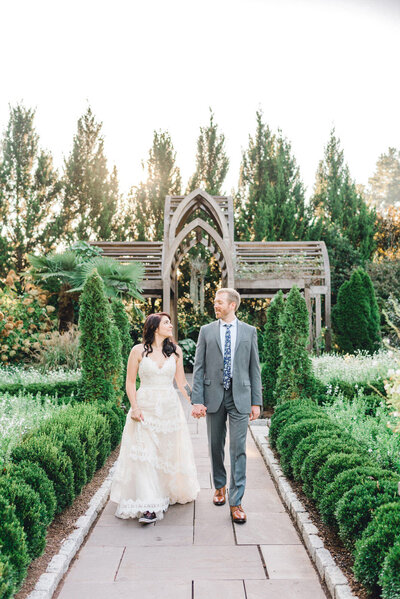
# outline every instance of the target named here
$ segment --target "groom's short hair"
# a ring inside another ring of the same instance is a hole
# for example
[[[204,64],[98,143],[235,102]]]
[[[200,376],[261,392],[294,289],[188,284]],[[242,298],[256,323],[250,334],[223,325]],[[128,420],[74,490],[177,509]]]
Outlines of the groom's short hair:
[[[240,295],[235,289],[231,288],[221,288],[217,290],[216,294],[221,293],[226,293],[228,297],[228,302],[231,303],[235,303],[236,305],[235,311],[237,311],[240,305],[241,299]]]

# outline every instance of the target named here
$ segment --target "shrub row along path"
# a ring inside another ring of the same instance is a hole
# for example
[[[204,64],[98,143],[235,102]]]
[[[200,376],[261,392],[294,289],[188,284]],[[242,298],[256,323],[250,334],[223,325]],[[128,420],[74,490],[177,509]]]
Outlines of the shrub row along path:
[[[141,525],[135,520],[120,520],[114,516],[116,504],[109,501],[63,581],[56,595],[58,599],[75,599],[80,596],[89,599],[127,599],[133,597],[144,599],[206,599],[225,596],[233,599],[326,599],[316,572],[295,528],[277,492],[262,458],[249,432],[247,449],[248,455],[247,482],[243,505],[249,520],[245,525],[232,525],[228,504],[217,507],[212,504],[213,493],[207,443],[205,418],[197,422],[191,418],[188,404],[184,402],[192,437],[201,490],[197,500],[191,504],[171,506],[162,521],[149,525]]]

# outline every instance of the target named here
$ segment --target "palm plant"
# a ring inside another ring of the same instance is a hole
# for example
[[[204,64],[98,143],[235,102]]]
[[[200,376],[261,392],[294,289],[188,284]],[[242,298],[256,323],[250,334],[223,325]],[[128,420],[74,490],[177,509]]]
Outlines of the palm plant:
[[[94,248],[84,242],[80,242],[71,248],[61,253],[52,252],[45,255],[28,254],[28,260],[31,266],[22,276],[32,276],[34,281],[39,281],[43,287],[58,295],[59,327],[60,334],[67,331],[74,320],[74,307],[73,300],[77,301],[88,276],[96,269],[103,281],[106,295],[110,298],[119,297],[129,297],[142,301],[140,283],[144,274],[144,266],[138,262],[132,262],[128,264],[122,264],[111,258],[99,255],[99,248]]]

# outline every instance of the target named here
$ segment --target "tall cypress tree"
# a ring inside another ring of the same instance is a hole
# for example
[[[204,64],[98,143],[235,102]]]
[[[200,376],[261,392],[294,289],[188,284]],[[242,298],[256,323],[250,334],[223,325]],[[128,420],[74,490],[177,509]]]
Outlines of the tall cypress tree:
[[[380,320],[378,307],[373,286],[369,275],[362,269],[356,269],[349,280],[342,284],[339,290],[337,302],[332,311],[332,325],[335,342],[340,350],[347,353],[353,353],[361,349],[372,353],[380,347]]]
[[[60,182],[56,171],[53,167],[51,155],[39,149],[39,139],[34,127],[35,111],[25,108],[22,104],[10,108],[9,122],[3,139],[0,166],[0,217],[2,225],[1,232],[1,245],[4,253],[9,255],[9,259],[5,261],[4,268],[11,267],[19,271],[27,266],[27,253],[38,250],[45,252],[54,249],[57,238],[57,231],[55,225],[55,213],[60,194]]]
[[[117,355],[118,351],[118,341],[120,346],[120,340],[116,338],[118,331],[113,323],[111,309],[104,290],[104,284],[96,269],[88,276],[79,300],[80,306],[79,322],[80,336],[80,347],[82,371],[81,384],[81,391],[85,401],[99,401],[116,400],[115,389],[118,377],[118,363],[121,359],[121,354]]]
[[[366,195],[370,203],[377,207],[381,212],[400,203],[400,151],[393,147],[389,147],[386,153],[380,155],[376,164],[375,173],[369,180],[369,184]]]
[[[276,136],[263,121],[262,112],[256,112],[257,124],[255,138],[250,137],[248,149],[243,154],[239,180],[237,232],[240,237],[245,240],[269,241],[302,239],[306,236],[308,221],[308,216],[305,206],[304,187],[300,177],[300,173],[291,149],[291,145],[282,135],[280,130]]]
[[[315,386],[315,381],[312,371],[312,363],[306,348],[308,343],[309,335],[309,328],[308,313],[305,300],[297,287],[292,286],[285,303],[285,307],[280,319],[280,327],[282,332],[279,345],[282,358],[277,373],[277,381],[274,394],[278,404],[285,401],[308,397],[312,397]]]
[[[190,179],[188,185],[188,193],[197,188],[202,188],[211,195],[220,195],[222,192],[222,186],[226,176],[229,166],[229,160],[225,151],[225,138],[224,134],[218,132],[218,126],[214,119],[214,114],[210,108],[210,121],[207,127],[200,127],[200,134],[197,143],[196,166],[195,172]]]
[[[90,106],[86,112],[78,121],[77,132],[74,138],[72,151],[65,163],[63,182],[64,186],[64,195],[60,218],[60,236],[64,237],[69,242],[77,240],[109,240],[113,234],[114,222],[118,201],[118,188],[116,180],[117,176],[115,168],[111,177],[108,171],[107,164],[104,152],[104,140],[101,134],[102,123],[97,123]]]
[[[131,223],[128,235],[135,240],[162,240],[164,233],[164,208],[166,195],[179,195],[181,191],[181,178],[180,171],[176,164],[176,155],[169,132],[154,131],[153,142],[147,162],[147,180],[131,190],[128,200],[128,213]]]
[[[280,322],[284,309],[284,298],[282,290],[279,290],[273,299],[267,311],[263,334],[262,369],[263,398],[264,408],[275,406],[275,397],[274,392],[277,379],[277,374],[281,360],[280,347],[280,338],[282,332]]]

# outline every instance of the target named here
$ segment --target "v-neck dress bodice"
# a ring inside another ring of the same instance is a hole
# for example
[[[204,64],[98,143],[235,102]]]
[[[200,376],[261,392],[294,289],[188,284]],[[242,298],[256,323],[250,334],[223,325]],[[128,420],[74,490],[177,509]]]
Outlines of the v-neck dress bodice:
[[[139,517],[146,511],[155,512],[159,520],[170,505],[176,503],[186,503],[195,499],[200,489],[193,454],[193,450],[186,419],[178,394],[173,385],[176,369],[175,353],[167,358],[161,367],[148,356],[144,356],[139,363],[140,386],[136,393],[137,404],[143,415],[144,420],[140,422],[131,419],[131,408],[128,413],[122,437],[120,453],[112,482],[110,499],[118,504],[115,516],[122,518]]]

